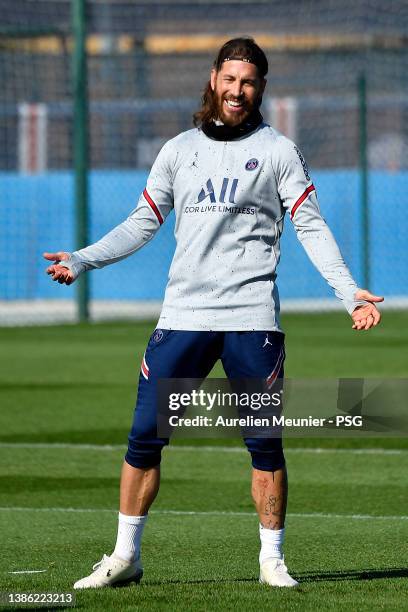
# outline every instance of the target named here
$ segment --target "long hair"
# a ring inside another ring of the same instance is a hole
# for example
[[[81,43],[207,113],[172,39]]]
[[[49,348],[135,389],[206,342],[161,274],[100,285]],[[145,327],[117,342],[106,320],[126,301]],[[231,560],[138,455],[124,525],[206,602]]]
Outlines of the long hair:
[[[221,47],[212,67],[218,72],[221,68],[223,63],[229,59],[236,59],[256,64],[260,78],[264,78],[268,71],[268,63],[265,54],[252,38],[246,37],[242,37],[229,40]],[[208,123],[217,119],[218,112],[216,96],[211,87],[210,80],[205,85],[201,100],[201,109],[193,115],[193,124],[197,127],[204,123]]]

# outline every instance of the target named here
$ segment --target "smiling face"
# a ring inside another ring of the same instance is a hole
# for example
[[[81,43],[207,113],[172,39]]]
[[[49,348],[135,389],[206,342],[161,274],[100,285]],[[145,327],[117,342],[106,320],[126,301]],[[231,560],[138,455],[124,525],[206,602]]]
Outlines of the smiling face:
[[[215,69],[212,70],[210,83],[216,99],[218,114],[218,118],[226,125],[231,127],[239,125],[249,116],[251,112],[259,107],[266,83],[265,79],[261,79],[258,74],[258,69],[254,64],[238,60],[224,61],[218,73]]]

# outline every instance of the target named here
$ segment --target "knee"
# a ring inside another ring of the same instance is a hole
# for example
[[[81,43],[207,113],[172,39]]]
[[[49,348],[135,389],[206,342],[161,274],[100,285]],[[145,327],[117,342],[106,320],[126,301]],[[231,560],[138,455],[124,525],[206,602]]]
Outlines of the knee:
[[[252,466],[256,469],[264,471],[269,471],[273,472],[283,468],[285,465],[285,458],[282,446],[282,441],[279,437],[278,439],[246,439],[245,441],[247,448],[251,455],[252,462]]]
[[[285,459],[284,455],[283,450],[278,451],[273,451],[269,453],[263,452],[255,452],[251,453],[252,461],[252,466],[257,469],[263,471],[274,472],[281,469],[285,466]]]
[[[168,444],[168,440],[162,439],[140,440],[129,438],[128,448],[125,457],[126,462],[133,467],[138,468],[149,468],[154,467],[160,464],[162,448]]]

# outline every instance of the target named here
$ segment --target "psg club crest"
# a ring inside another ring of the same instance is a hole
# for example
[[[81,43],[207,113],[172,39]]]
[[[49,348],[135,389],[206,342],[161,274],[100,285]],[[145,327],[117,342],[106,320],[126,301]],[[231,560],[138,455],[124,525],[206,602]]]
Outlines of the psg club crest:
[[[163,336],[163,332],[161,329],[157,329],[154,333],[153,337],[153,341],[156,343],[158,343],[162,340]]]
[[[251,171],[255,170],[258,166],[259,165],[259,161],[255,158],[250,158],[252,159],[248,160],[245,166],[245,168],[247,171]]]

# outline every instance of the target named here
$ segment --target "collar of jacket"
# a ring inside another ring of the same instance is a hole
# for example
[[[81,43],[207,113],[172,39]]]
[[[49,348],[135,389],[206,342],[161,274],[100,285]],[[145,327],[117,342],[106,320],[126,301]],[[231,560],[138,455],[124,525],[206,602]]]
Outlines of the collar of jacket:
[[[252,113],[243,123],[233,127],[222,124],[218,125],[213,121],[209,123],[203,123],[201,127],[202,131],[208,137],[220,141],[231,141],[245,136],[256,130],[263,120],[261,113],[257,110]]]

